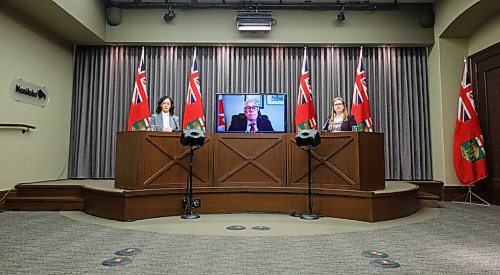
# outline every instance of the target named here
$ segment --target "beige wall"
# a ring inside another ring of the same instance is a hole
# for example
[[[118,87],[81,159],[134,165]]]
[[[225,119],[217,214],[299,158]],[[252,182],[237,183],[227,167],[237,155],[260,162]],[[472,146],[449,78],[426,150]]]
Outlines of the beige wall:
[[[236,12],[232,10],[174,10],[176,17],[168,24],[162,19],[166,11],[161,9],[145,10],[135,10],[125,9],[123,13],[123,21],[118,27],[107,26],[107,42],[120,43],[168,43],[191,44],[195,43],[208,44],[313,44],[376,44],[380,45],[393,44],[430,45],[434,40],[432,28],[423,28],[418,25],[417,17],[418,9],[404,8],[396,11],[358,12],[350,11],[345,11],[346,19],[343,23],[337,21],[337,11],[274,11],[273,15],[277,22],[270,32],[258,33],[239,32],[236,28]]]
[[[52,0],[78,21],[100,38],[104,40],[105,36],[105,30],[106,22],[105,11],[103,1],[99,0],[87,0],[83,1],[67,0]]]
[[[500,14],[492,17],[488,20],[475,32],[470,36],[469,42],[468,47],[469,45],[469,56],[480,51],[499,42],[500,42]]]
[[[461,42],[446,38],[440,38],[443,31],[457,18],[472,5],[474,1],[457,1],[439,0],[435,5],[435,43],[430,52],[428,61],[429,83],[429,106],[431,121],[431,140],[433,179],[443,181],[445,185],[451,186],[460,184],[453,169],[453,133],[457,106],[460,72],[462,68],[460,65],[467,51],[467,44],[460,38]]]
[[[445,179],[445,172],[444,174],[445,160],[443,138],[442,108],[441,103],[442,101],[440,75],[441,71],[440,64],[440,44],[436,43],[429,51],[428,65],[429,91],[429,110],[431,119],[430,123],[431,153],[433,176],[433,180],[444,181]]]
[[[434,5],[436,17],[434,28],[435,36],[440,37],[441,35],[452,22],[456,20],[459,16],[472,6],[481,0],[436,0]]]
[[[8,189],[21,182],[57,179],[61,176],[66,178],[66,169],[68,158],[71,100],[72,90],[72,46],[64,43],[60,39],[52,37],[46,30],[40,29],[27,18],[9,9],[2,7],[0,11],[0,59],[2,60],[0,68],[0,123],[24,123],[34,125],[36,129],[24,134],[19,130],[0,130],[0,190]],[[49,94],[49,104],[44,108],[14,101],[10,96],[9,85],[14,78],[21,78],[28,82],[46,87]]]
[[[457,113],[458,95],[460,83],[460,79],[463,68],[463,57],[467,55],[467,39],[461,38],[436,38],[436,42],[430,53],[428,65],[429,71],[429,101],[431,136],[433,179],[443,181],[445,185],[452,186],[460,185],[455,173],[453,165],[453,135]]]

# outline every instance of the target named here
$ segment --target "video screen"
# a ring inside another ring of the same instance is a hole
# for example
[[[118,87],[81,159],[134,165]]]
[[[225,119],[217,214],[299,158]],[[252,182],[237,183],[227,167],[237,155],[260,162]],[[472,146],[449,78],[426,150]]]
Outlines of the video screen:
[[[286,94],[217,94],[217,106],[216,111],[217,122],[216,133],[286,133]]]

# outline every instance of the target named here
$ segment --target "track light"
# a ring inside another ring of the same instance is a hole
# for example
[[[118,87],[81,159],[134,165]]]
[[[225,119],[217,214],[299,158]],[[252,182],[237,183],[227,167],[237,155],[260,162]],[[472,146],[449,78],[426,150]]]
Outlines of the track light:
[[[171,6],[168,7],[168,11],[169,12],[165,13],[164,17],[163,17],[166,22],[169,22],[174,19],[175,15],[175,13],[173,11]]]
[[[344,12],[345,6],[342,6],[342,7],[339,14],[338,13],[337,17],[340,22],[342,22],[346,19],[345,16]]]

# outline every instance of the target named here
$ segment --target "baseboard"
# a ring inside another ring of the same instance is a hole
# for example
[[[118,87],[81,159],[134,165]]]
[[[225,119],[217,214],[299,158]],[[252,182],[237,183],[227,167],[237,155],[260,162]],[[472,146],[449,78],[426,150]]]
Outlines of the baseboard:
[[[439,197],[439,200],[443,200],[443,189],[444,183],[440,181],[406,181],[408,182],[419,186],[419,191],[427,193],[432,194]]]

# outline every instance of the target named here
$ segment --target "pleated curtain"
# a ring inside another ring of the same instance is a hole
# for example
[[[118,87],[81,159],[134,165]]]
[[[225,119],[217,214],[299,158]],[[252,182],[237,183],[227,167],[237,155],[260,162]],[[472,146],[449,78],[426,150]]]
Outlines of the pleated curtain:
[[[385,147],[385,179],[404,180],[432,180],[428,102],[427,49],[423,47],[373,47],[363,49],[363,62],[365,67],[369,98],[375,131],[384,133]],[[142,47],[130,46],[80,46],[75,49],[74,87],[73,92],[69,168],[69,178],[114,178],[116,132],[126,130],[138,60]],[[287,132],[293,132],[295,111],[304,48],[288,47],[249,47],[215,46],[217,47],[197,47],[197,58],[202,95],[207,123],[207,132],[215,132],[216,93],[287,93]],[[357,58],[359,54],[359,47],[307,47],[307,55],[313,96],[318,119],[322,127],[330,113],[333,98],[343,96],[350,110],[352,99]],[[182,120],[194,47],[172,46],[145,46],[146,81],[151,112],[155,111],[158,99],[165,95],[172,96],[175,104],[175,112]]]

